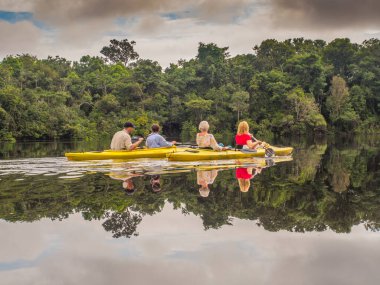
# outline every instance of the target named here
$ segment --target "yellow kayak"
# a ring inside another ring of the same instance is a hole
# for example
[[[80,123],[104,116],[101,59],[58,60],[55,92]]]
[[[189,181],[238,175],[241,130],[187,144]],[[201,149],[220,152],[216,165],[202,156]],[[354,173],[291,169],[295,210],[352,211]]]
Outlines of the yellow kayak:
[[[185,150],[169,153],[165,156],[169,159],[167,160],[176,161],[187,161],[210,160],[235,159],[247,158],[254,157],[265,157],[265,149],[259,149],[254,151],[236,150],[217,151],[205,149],[183,149]],[[274,151],[276,156],[285,156],[290,155],[293,151],[293,147],[276,147],[270,146]]]
[[[171,147],[156,148],[148,149],[148,148],[132,150],[120,150],[116,151],[112,150],[99,151],[81,152],[69,153],[65,153],[65,156],[70,160],[80,161],[85,160],[95,160],[118,159],[126,159],[149,158],[165,158],[167,154],[175,152],[179,150],[185,150],[186,148],[182,148],[177,149],[177,147],[173,146]]]

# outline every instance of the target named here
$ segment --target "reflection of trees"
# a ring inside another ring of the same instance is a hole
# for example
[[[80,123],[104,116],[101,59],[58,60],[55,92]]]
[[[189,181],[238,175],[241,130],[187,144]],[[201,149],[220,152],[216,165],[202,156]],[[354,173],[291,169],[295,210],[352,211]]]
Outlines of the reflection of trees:
[[[53,177],[41,179],[37,176],[31,177],[25,176],[23,181],[15,181],[16,176],[2,176],[0,183],[0,218],[11,222],[24,221],[34,221],[45,217],[53,219],[64,219],[76,212],[80,212],[85,220],[98,219],[106,219],[102,225],[116,237],[130,237],[136,233],[138,225],[144,216],[158,214],[168,202],[176,209],[185,214],[194,214],[201,218],[205,229],[218,228],[232,223],[234,218],[251,220],[270,231],[286,230],[299,232],[314,231],[323,231],[329,228],[336,232],[349,232],[354,225],[363,223],[366,229],[375,231],[380,230],[380,173],[379,168],[380,156],[374,147],[337,149],[333,146],[312,146],[296,153],[293,162],[271,167],[253,179],[252,188],[248,193],[240,193],[233,171],[222,171],[211,187],[210,195],[206,198],[199,197],[195,172],[161,176],[162,190],[159,194],[151,192],[150,177],[135,177],[134,181],[137,191],[131,196],[125,195],[120,183],[102,174],[87,175],[75,181],[65,181]]]
[[[107,220],[102,224],[105,230],[112,232],[114,238],[124,237],[128,238],[133,235],[136,236],[138,235],[137,229],[137,225],[142,221],[142,217],[140,214],[136,214],[132,213],[128,209],[123,212],[113,212],[111,213],[107,212],[104,216]]]
[[[347,190],[350,184],[350,180],[351,170],[355,167],[354,165],[355,157],[358,156],[357,151],[352,151],[348,152],[340,151],[336,149],[332,149],[330,153],[328,161],[326,167],[330,176],[330,184],[334,192],[341,193]]]
[[[313,145],[309,147],[298,150],[296,155],[297,159],[294,161],[294,165],[292,169],[292,173],[289,177],[292,181],[298,184],[303,184],[309,181],[313,181],[318,170],[321,162],[322,157],[326,151],[327,145],[323,144],[324,145]]]

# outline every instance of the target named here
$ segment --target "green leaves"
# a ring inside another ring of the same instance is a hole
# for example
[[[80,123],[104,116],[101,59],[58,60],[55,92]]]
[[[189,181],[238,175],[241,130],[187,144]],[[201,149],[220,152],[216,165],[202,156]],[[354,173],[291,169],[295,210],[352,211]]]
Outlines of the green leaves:
[[[101,51],[100,51],[107,59],[113,63],[117,63],[120,62],[124,64],[126,67],[129,62],[130,62],[138,59],[139,57],[138,53],[134,51],[134,45],[136,45],[136,42],[134,41],[129,42],[128,39],[124,39],[120,41],[116,40],[117,39],[112,39],[109,46],[107,46],[103,47]]]
[[[352,107],[350,97],[349,90],[343,78],[336,76],[333,77],[330,93],[331,92],[326,101],[326,107],[328,110],[330,119],[334,124],[338,123],[344,128],[348,130],[355,126],[359,118]]]
[[[329,128],[339,131],[375,131],[379,129],[380,91],[380,41],[376,39],[367,40],[360,45],[354,44],[347,39],[337,39],[327,44],[323,41],[297,38],[283,41],[269,39],[254,47],[254,53],[230,57],[227,47],[220,47],[213,43],[200,43],[195,58],[188,60],[181,59],[164,70],[156,60],[140,59],[134,50],[135,42],[112,40],[109,46],[103,48],[101,53],[107,58],[85,55],[77,62],[71,62],[58,56],[40,59],[28,54],[6,57],[0,63],[0,104],[3,120],[0,130],[4,139],[7,133],[16,138],[53,138],[65,136],[85,136],[96,133],[107,134],[121,127],[125,117],[137,120],[145,113],[151,120],[167,126],[171,136],[179,136],[186,121],[196,126],[203,119],[211,122],[213,133],[218,136],[234,132],[237,121],[243,118],[251,122],[255,130],[269,138],[275,134],[324,132]]]

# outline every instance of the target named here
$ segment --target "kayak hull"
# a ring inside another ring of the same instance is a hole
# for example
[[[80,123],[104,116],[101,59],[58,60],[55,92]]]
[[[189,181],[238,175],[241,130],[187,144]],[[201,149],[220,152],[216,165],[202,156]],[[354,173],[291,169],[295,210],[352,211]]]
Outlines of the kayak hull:
[[[239,150],[235,150],[217,151],[201,149],[197,150],[190,149],[192,150],[186,150],[169,153],[165,156],[169,159],[167,160],[176,161],[188,161],[211,160],[234,159],[248,158],[253,157],[265,157],[265,149],[259,149],[253,152],[247,152]],[[286,156],[291,155],[293,151],[293,147],[271,147],[274,151],[276,156]]]
[[[166,147],[164,148],[143,149],[129,150],[121,150],[115,151],[111,150],[99,151],[84,152],[68,153],[64,153],[68,160],[76,161],[91,160],[97,160],[118,159],[122,159],[127,160],[127,159],[150,158],[165,158],[167,154],[177,151],[177,147]]]

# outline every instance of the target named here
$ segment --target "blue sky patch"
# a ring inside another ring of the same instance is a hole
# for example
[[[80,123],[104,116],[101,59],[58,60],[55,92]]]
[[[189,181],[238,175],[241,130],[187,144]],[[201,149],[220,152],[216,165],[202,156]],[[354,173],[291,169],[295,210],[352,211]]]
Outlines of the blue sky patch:
[[[47,30],[49,29],[47,25],[45,23],[34,18],[33,13],[27,12],[15,12],[0,10],[0,21],[5,21],[9,23],[14,24],[21,21],[27,21],[31,22],[35,26],[40,29]]]
[[[179,11],[175,12],[161,13],[160,16],[169,20],[175,20],[187,18],[191,17],[192,12],[188,10],[184,11]]]

